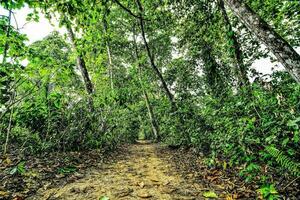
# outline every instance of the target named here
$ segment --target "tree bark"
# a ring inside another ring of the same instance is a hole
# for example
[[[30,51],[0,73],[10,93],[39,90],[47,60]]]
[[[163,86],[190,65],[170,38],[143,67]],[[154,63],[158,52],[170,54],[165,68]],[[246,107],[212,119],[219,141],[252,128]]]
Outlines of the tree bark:
[[[148,114],[151,125],[155,140],[158,140],[159,138],[159,127],[156,119],[151,105],[149,99],[148,95],[145,89],[144,88],[142,89],[146,105],[148,112]]]
[[[77,55],[76,59],[77,63],[77,66],[81,72],[85,85],[86,90],[89,95],[92,95],[94,91],[93,86],[93,85],[89,76],[88,70],[87,70],[85,62],[82,56],[78,51],[77,47],[75,43],[75,36],[73,31],[70,25],[68,23],[67,28],[68,34],[72,44],[74,51],[76,51]]]
[[[141,2],[138,0],[136,0],[137,5],[140,12],[139,15],[140,17],[138,18],[140,25],[142,36],[143,41],[145,46],[150,63],[151,66],[157,75],[167,96],[172,106],[172,107],[176,107],[175,105],[174,98],[167,85],[160,71],[156,65],[154,59],[153,55],[151,51],[148,43],[146,39],[145,30],[144,20],[142,14],[143,16],[143,8]]]
[[[227,36],[228,34],[230,40],[233,41],[233,45],[232,46],[234,50],[234,58],[236,62],[236,71],[238,75],[239,82],[243,85],[249,85],[249,80],[247,74],[247,70],[244,64],[243,59],[243,54],[241,50],[240,45],[237,39],[236,34],[233,30],[232,26],[231,25],[230,20],[228,16],[224,5],[224,1],[222,0],[219,1],[219,6],[227,29],[230,34],[227,33]]]
[[[232,10],[257,37],[259,39],[264,43],[271,52],[275,55],[279,62],[281,62],[284,67],[297,82],[300,83],[300,55],[291,47],[287,41],[283,38],[271,27],[256,13],[245,3],[241,0],[224,0],[227,4]]]
[[[114,89],[113,76],[113,67],[111,53],[110,47],[109,38],[106,37],[106,45],[108,60],[108,71],[110,79],[110,86],[112,90]],[[103,20],[103,24],[104,30],[105,35],[107,36],[107,31],[108,27],[107,22],[105,16]]]
[[[147,92],[143,86],[142,78],[142,69],[140,64],[139,61],[138,46],[137,46],[135,29],[133,27],[133,35],[135,50],[136,61],[138,62],[138,77],[141,87],[146,105],[150,122],[151,124],[152,131],[154,135],[155,140],[158,140],[159,138],[159,126],[155,117],[152,106],[151,106]]]

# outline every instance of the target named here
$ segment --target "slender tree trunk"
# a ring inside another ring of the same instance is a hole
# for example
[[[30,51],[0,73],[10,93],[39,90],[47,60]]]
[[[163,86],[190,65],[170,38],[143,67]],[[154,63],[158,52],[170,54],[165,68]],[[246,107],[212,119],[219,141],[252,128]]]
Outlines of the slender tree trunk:
[[[157,119],[156,121],[155,116],[152,108],[150,104],[148,95],[145,89],[144,88],[142,89],[146,105],[148,112],[148,114],[151,125],[155,140],[158,140],[159,138],[159,127],[157,123]]]
[[[88,70],[87,70],[85,62],[81,54],[78,52],[77,47],[75,41],[75,36],[73,31],[69,23],[67,26],[67,28],[68,34],[72,44],[73,49],[76,51],[77,55],[76,59],[77,63],[77,66],[81,72],[82,76],[84,80],[85,85],[87,93],[90,95],[94,94],[93,93],[93,85],[89,76]]]
[[[112,90],[114,89],[113,78],[113,67],[111,53],[110,47],[109,38],[106,38],[106,45],[108,60],[109,66],[108,64],[108,69],[110,80],[110,85]],[[103,22],[104,31],[107,37],[107,31],[108,27],[107,26],[107,22],[105,18],[104,17]]]
[[[175,105],[174,98],[167,85],[160,71],[156,65],[154,59],[153,55],[151,51],[148,43],[146,39],[145,30],[145,28],[143,16],[143,8],[141,2],[138,0],[136,0],[137,5],[140,12],[139,15],[139,21],[142,34],[142,38],[147,52],[148,57],[150,61],[151,66],[157,75],[167,96],[172,106],[172,107],[176,107]]]
[[[10,113],[8,126],[7,129],[5,142],[4,147],[3,155],[6,155],[9,143],[10,131],[11,133],[12,119],[13,115],[14,107],[11,107]],[[13,102],[15,98],[16,95],[14,91],[11,98],[11,102]]]
[[[300,83],[300,55],[290,46],[288,42],[284,39],[271,27],[256,13],[245,3],[241,0],[224,0],[233,11],[257,37],[259,39],[264,43],[271,52],[275,55],[279,62],[281,62],[284,67],[297,82]]]
[[[49,135],[51,123],[50,116],[51,115],[50,108],[49,96],[50,92],[50,82],[52,74],[51,74],[49,75],[48,75],[45,85],[45,98],[47,105],[47,111],[48,109],[47,116],[48,114],[47,119],[47,129],[45,137],[45,141],[47,141]]]
[[[243,59],[243,54],[241,50],[240,45],[237,39],[235,32],[234,32],[232,27],[224,5],[224,1],[222,0],[219,1],[219,6],[223,16],[226,27],[227,28],[229,33],[226,34],[228,35],[230,40],[233,41],[233,45],[232,46],[234,50],[233,55],[234,53],[234,58],[236,61],[236,71],[238,75],[239,79],[239,82],[243,84],[241,85],[249,85],[249,80],[247,74],[247,70],[244,64]]]
[[[136,61],[138,62],[138,68],[139,78],[138,76],[140,83],[141,87],[146,105],[150,122],[151,124],[152,131],[154,135],[155,139],[155,140],[159,140],[159,126],[155,117],[152,106],[151,106],[147,92],[143,86],[142,77],[142,70],[141,66],[139,62],[139,57],[138,48],[136,40],[136,36],[135,29],[133,26],[133,35],[135,50]]]
[[[9,46],[8,40],[10,36],[10,30],[11,20],[12,14],[12,10],[8,8],[8,5],[6,5],[6,10],[7,8],[9,12],[8,19],[8,23],[6,31],[6,40],[4,46],[3,57],[2,64],[5,64],[7,55],[7,53]]]
[[[113,67],[111,55],[110,46],[108,40],[106,43],[108,57],[109,63],[109,71],[110,81],[110,85],[112,90],[114,89],[113,76]]]

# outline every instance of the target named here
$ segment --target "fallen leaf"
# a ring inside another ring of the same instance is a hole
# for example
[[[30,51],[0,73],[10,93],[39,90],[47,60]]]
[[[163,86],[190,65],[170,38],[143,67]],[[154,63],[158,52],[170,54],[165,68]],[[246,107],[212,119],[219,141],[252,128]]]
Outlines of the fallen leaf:
[[[11,159],[8,157],[6,157],[5,161],[4,159],[4,164],[9,165],[12,163]]]
[[[227,195],[226,198],[226,200],[233,200],[232,196],[231,195]]]
[[[170,184],[170,181],[167,181],[162,184],[165,186],[167,185]]]
[[[139,185],[142,189],[145,185],[145,183],[144,182],[140,182]]]
[[[138,197],[143,198],[148,198],[152,197],[152,195],[146,191],[139,191],[137,194]]]
[[[132,194],[133,190],[134,189],[128,188],[122,188],[120,189],[116,191],[115,191],[114,195],[119,198],[124,197],[130,195],[131,192]]]
[[[0,197],[4,197],[8,196],[8,192],[2,191],[0,191]]]
[[[159,182],[159,179],[156,177],[149,177],[150,180],[154,182]]]
[[[204,192],[203,195],[204,197],[209,198],[218,198],[218,197],[216,193],[212,191],[207,191],[209,192]]]
[[[16,196],[16,198],[15,196],[13,200],[24,200],[25,198],[21,196]]]

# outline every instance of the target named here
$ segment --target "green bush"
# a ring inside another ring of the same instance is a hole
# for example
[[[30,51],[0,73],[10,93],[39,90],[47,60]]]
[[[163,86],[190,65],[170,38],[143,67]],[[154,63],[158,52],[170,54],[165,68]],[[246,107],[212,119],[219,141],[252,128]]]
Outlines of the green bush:
[[[265,150],[266,146],[273,145],[286,154],[292,156],[299,154],[299,117],[300,105],[299,101],[300,91],[300,86],[292,81],[283,73],[273,74],[273,80],[266,85],[254,84],[247,90],[238,92],[237,94],[228,94],[224,99],[218,99],[208,96],[203,99],[201,114],[206,117],[206,122],[213,127],[213,130],[207,134],[210,146],[211,154],[214,157],[220,157],[230,160],[230,163],[237,164],[246,163],[251,164],[252,162],[267,163],[285,171],[288,166],[280,165],[276,162],[270,161],[270,157]],[[204,141],[199,141],[199,146]]]

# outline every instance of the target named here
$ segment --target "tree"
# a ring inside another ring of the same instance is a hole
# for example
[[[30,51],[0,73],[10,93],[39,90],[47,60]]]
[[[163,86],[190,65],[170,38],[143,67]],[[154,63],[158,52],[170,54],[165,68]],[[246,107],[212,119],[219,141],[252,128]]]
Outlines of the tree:
[[[241,0],[224,0],[233,11],[257,37],[259,39],[264,42],[268,49],[272,50],[271,51],[295,80],[300,84],[300,56],[288,43],[285,39],[284,39],[270,26],[258,15],[245,3]]]
[[[164,79],[162,74],[156,65],[154,60],[154,56],[152,53],[146,38],[145,28],[143,12],[144,12],[143,6],[139,0],[136,0],[136,3],[139,10],[139,18],[138,18],[142,35],[142,37],[147,53],[151,66],[156,73],[167,96],[173,108],[175,107],[175,103],[173,95],[170,91],[168,86],[165,80]]]
[[[140,61],[138,47],[136,39],[135,23],[134,25],[133,28],[133,41],[134,43],[136,60],[138,64],[138,77],[142,91],[145,101],[146,106],[148,111],[149,118],[150,124],[151,122],[152,131],[154,135],[155,140],[159,140],[159,128],[157,120],[154,114],[153,109],[150,103],[148,94],[144,86],[144,83],[142,77],[143,77],[142,68]]]
[[[247,70],[244,63],[243,58],[243,53],[242,53],[240,45],[237,39],[236,34],[233,29],[229,18],[226,11],[223,0],[219,0],[219,6],[224,19],[225,24],[228,31],[227,34],[230,42],[231,40],[232,42],[232,44],[231,51],[235,60],[236,65],[236,69],[239,79],[240,83],[244,85],[249,85],[249,80],[247,74]]]
[[[77,65],[77,66],[81,72],[85,85],[87,93],[90,95],[94,94],[93,93],[93,85],[90,78],[89,74],[87,70],[85,62],[82,55],[78,49],[76,45],[76,39],[74,33],[69,23],[67,26],[67,28],[68,34],[72,44],[72,46],[77,55],[76,57]]]
[[[105,33],[106,46],[108,61],[108,71],[110,79],[110,86],[112,90],[114,89],[113,76],[113,66],[111,50],[110,41],[109,33],[108,32],[109,24],[107,20],[108,16],[110,12],[109,8],[108,8],[107,4],[105,4],[105,8],[104,12],[103,21],[104,35]]]

